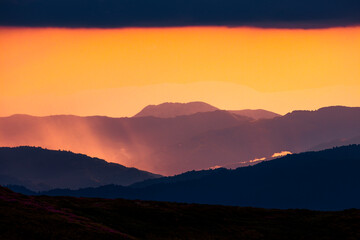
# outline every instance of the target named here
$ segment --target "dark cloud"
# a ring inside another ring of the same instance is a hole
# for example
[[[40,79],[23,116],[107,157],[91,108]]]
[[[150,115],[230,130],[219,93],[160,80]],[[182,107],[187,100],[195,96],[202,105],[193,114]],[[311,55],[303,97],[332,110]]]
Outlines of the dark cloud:
[[[311,28],[358,25],[360,21],[360,0],[355,0],[0,0],[0,26],[45,26],[68,27],[99,27],[103,28],[122,27],[143,27],[190,26],[205,26],[209,25],[222,26],[247,26],[270,27]]]

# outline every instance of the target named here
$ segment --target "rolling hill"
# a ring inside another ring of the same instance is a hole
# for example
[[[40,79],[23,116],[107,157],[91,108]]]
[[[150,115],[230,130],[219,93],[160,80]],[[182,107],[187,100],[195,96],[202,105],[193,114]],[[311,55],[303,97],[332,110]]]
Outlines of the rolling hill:
[[[121,198],[192,203],[213,204],[287,209],[292,208],[302,208],[320,210],[340,210],[350,208],[360,208],[360,176],[358,172],[360,168],[360,145],[352,145],[315,152],[308,152],[289,155],[252,166],[239,168],[235,170],[220,169],[198,172],[185,173],[179,176],[162,178],[150,180],[127,187],[111,185],[94,188],[75,190],[58,189],[40,193],[47,195],[63,196]]]
[[[5,185],[12,184],[21,185],[32,190],[47,190],[55,188],[65,188],[76,189],[84,187],[94,187],[109,184],[128,185],[142,180],[159,177],[160,176],[133,168],[127,168],[121,165],[113,163],[109,163],[103,160],[96,158],[92,158],[82,154],[75,154],[71,152],[48,150],[40,148],[28,147],[7,148],[3,147],[0,150],[0,184]]]

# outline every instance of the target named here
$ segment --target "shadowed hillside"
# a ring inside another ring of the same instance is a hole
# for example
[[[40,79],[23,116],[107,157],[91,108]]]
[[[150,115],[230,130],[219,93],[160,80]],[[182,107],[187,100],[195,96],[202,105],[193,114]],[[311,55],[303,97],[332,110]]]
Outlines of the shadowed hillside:
[[[33,190],[47,190],[55,188],[68,188],[75,189],[83,187],[92,187],[110,184],[128,185],[143,180],[158,177],[160,176],[133,168],[127,168],[121,165],[113,163],[109,163],[103,160],[96,158],[92,158],[82,154],[76,154],[64,151],[56,151],[30,147],[3,148],[0,148],[0,184],[4,185],[9,184],[13,184],[22,185]]]
[[[153,239],[274,239],[278,240],[285,239],[356,239],[360,237],[360,211],[354,209],[338,212],[323,212],[304,210],[272,210],[208,205],[182,204],[163,202],[156,202],[133,200],[114,200],[82,198],[37,196],[26,196],[14,193],[5,188],[0,187],[0,239],[45,239]]]
[[[40,194],[54,195],[96,197],[137,199],[182,202],[246,206],[272,208],[302,208],[322,210],[338,210],[350,208],[360,208],[360,176],[358,172],[360,168],[360,145],[351,145],[317,152],[309,152],[290,155],[248,167],[239,168],[235,170],[220,169],[198,172],[192,172],[173,177],[162,178],[135,184],[131,187],[105,186],[97,188],[72,191],[66,190],[54,190]]]

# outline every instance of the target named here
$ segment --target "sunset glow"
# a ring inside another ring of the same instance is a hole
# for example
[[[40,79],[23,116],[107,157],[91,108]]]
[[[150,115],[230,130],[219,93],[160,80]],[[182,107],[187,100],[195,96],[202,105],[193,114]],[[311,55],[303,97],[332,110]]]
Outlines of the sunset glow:
[[[360,105],[360,43],[360,28],[339,28],[316,30],[296,30],[208,27],[189,27],[191,28],[103,29],[0,28],[0,103],[0,115],[4,116],[19,113],[42,115],[67,113],[85,115],[129,116],[140,110],[146,103],[153,104],[165,101],[186,101],[211,99],[210,103],[217,107],[229,109],[263,107],[283,114],[297,107],[304,108],[319,107],[332,104],[331,99],[323,94],[329,94],[328,88],[339,89],[337,100],[339,104]],[[187,95],[179,90],[172,90],[171,84],[179,84],[185,88],[210,82],[215,83],[225,89],[246,88],[241,94],[250,95],[255,91],[260,102],[249,101],[248,105],[234,93],[208,91],[200,87]],[[137,92],[136,96],[132,95],[131,102],[118,96],[125,89],[132,88],[132,93]],[[309,90],[316,96],[311,105],[301,103],[307,101]],[[293,97],[290,109],[284,99],[291,93]],[[111,99],[118,104],[114,108],[104,109]],[[273,101],[270,107],[265,101]],[[269,95],[282,97],[273,97],[269,99]],[[234,99],[225,101],[224,98]]]

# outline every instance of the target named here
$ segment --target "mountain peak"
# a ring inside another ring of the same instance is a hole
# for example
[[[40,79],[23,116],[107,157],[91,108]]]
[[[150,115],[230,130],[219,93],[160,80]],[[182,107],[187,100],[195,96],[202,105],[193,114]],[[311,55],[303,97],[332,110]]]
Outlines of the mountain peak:
[[[167,118],[179,116],[184,115],[191,115],[196,113],[205,112],[209,112],[219,110],[219,109],[209,104],[202,102],[177,103],[177,102],[167,102],[157,105],[149,105],[144,108],[138,113],[133,117],[141,117],[150,116],[162,118]]]

